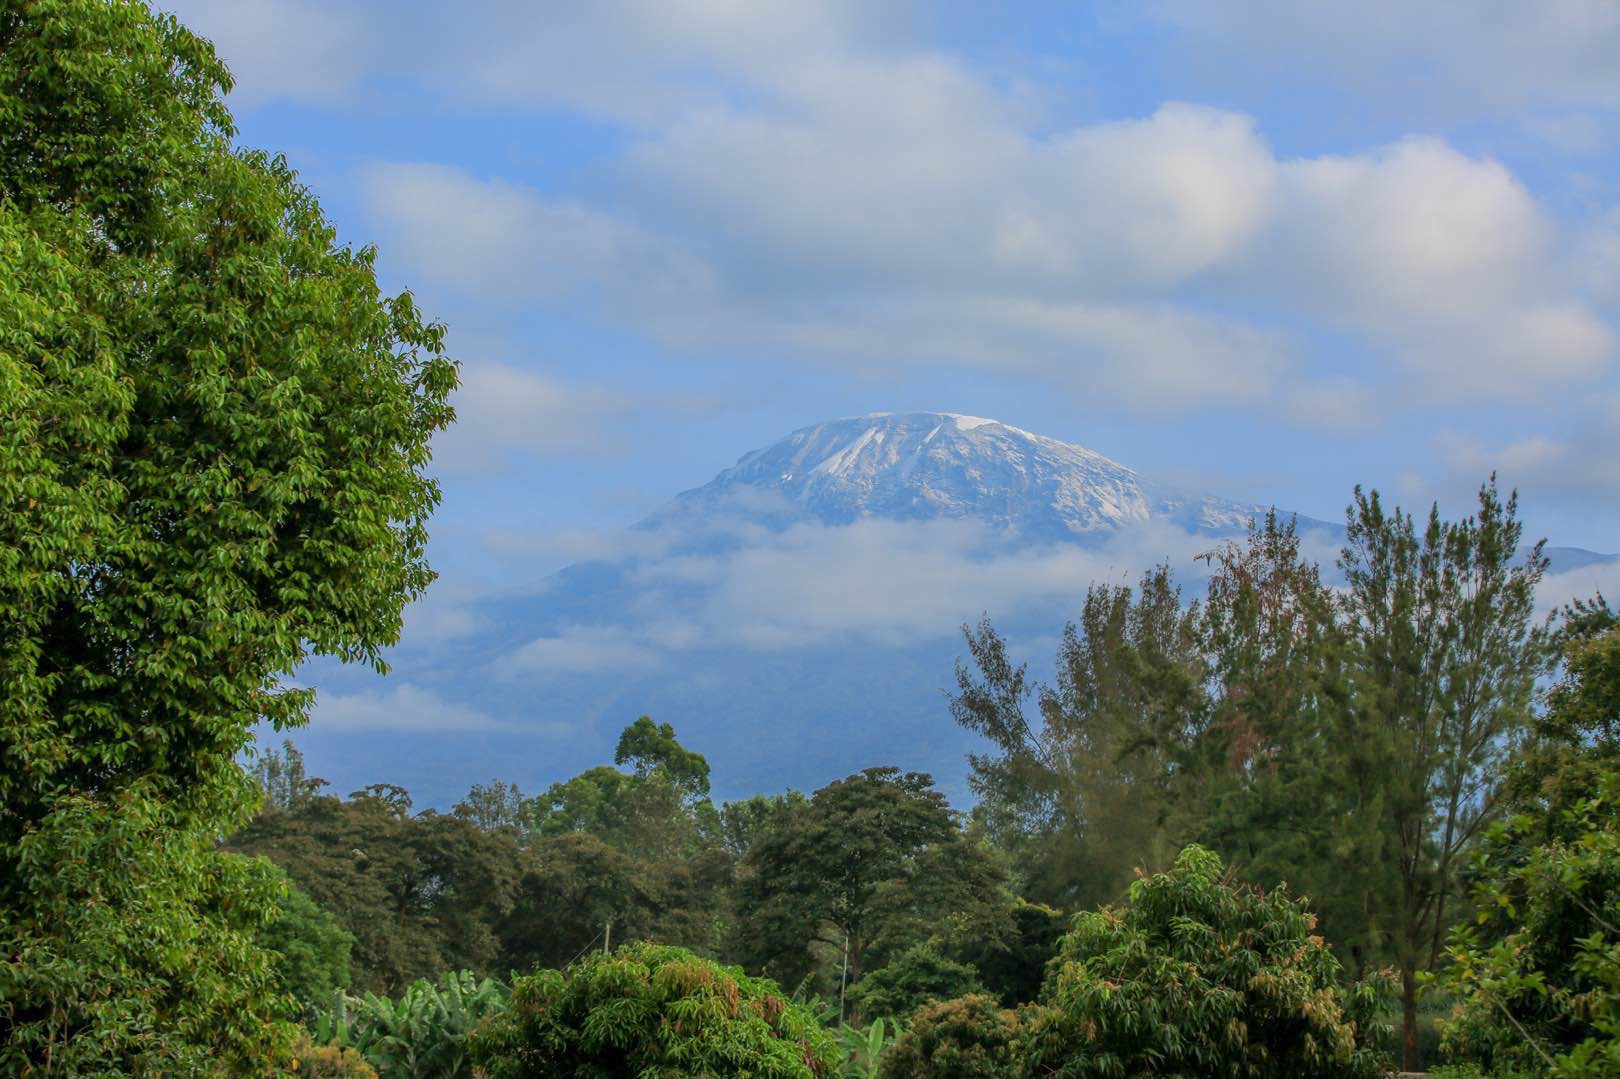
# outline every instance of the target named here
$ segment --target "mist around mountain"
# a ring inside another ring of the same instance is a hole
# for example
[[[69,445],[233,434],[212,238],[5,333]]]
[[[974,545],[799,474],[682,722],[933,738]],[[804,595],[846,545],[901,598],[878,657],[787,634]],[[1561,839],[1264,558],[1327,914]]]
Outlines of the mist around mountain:
[[[1091,450],[986,419],[949,413],[879,414],[815,424],[741,457],[735,465],[598,546],[599,550],[524,590],[459,601],[443,586],[412,612],[388,682],[330,665],[311,670],[321,695],[312,727],[299,735],[314,767],[343,791],[383,776],[416,792],[422,804],[450,804],[473,782],[497,775],[532,790],[603,760],[616,732],[641,713],[675,725],[684,743],[709,756],[719,795],[818,786],[877,761],[931,772],[956,801],[967,802],[964,755],[978,746],[947,714],[944,696],[962,649],[959,627],[988,615],[1043,678],[1057,638],[1091,581],[1131,583],[1152,564],[1170,563],[1191,599],[1203,588],[1201,553],[1244,532],[1269,507],[1171,488]],[[1551,548],[1550,603],[1590,594],[1616,573],[1615,557],[1573,548]],[[1341,525],[1298,517],[1307,553],[1329,568],[1341,545]]]

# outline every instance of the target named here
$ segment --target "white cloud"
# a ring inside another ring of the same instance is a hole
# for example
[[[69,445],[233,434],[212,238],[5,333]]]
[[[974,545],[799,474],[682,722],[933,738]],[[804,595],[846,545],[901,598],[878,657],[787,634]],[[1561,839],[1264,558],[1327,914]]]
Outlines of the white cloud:
[[[1613,57],[1620,53],[1620,7],[1607,0],[1426,0],[1416,3],[1406,0],[1235,0],[1217,5],[1200,0],[1157,0],[1158,13],[1189,34],[1185,47],[1203,67],[1223,69],[1229,77],[1254,78],[1256,65],[1293,69],[1318,82],[1331,81],[1406,112],[1454,117],[1564,107],[1620,108],[1620,82],[1614,75]]]
[[[626,411],[631,403],[620,394],[597,387],[562,384],[545,377],[500,364],[466,363],[461,372],[461,385],[452,400],[457,412],[457,422],[434,439],[434,463],[445,472],[480,472],[500,469],[515,451],[590,453],[607,451],[612,445],[602,429],[605,421]]]
[[[420,163],[377,163],[365,170],[361,184],[372,214],[383,228],[390,257],[407,263],[415,275],[469,292],[510,300],[531,301],[548,294],[574,297],[611,283],[617,297],[640,296],[651,302],[664,298],[679,303],[709,288],[702,263],[632,224],[572,200],[548,198],[528,187],[498,179],[481,180],[451,166]]]
[[[320,102],[336,100],[351,92],[356,83],[386,59],[374,27],[376,11],[354,4],[321,3],[310,0],[161,0],[154,6],[176,14],[189,29],[211,40],[237,81],[229,102],[238,109],[273,100]]]
[[[1150,414],[1257,404],[1296,423],[1347,430],[1378,414],[1367,390],[1315,365],[1311,346],[1318,334],[1346,335],[1396,375],[1384,400],[1428,404],[1485,396],[1517,400],[1597,377],[1615,353],[1614,333],[1586,299],[1616,274],[1612,243],[1572,237],[1508,167],[1435,138],[1410,138],[1344,155],[1278,156],[1247,114],[1175,101],[1142,116],[1055,127],[1024,87],[998,85],[960,58],[922,47],[912,15],[875,11],[887,5],[618,1],[589,5],[469,4],[452,19],[417,7],[379,21],[389,39],[432,41],[426,77],[487,102],[586,111],[622,124],[623,152],[600,167],[614,200],[562,195],[433,163],[374,163],[359,179],[384,250],[419,279],[508,309],[552,304],[636,329],[680,350],[844,365],[875,373],[935,362],[1013,373],[1086,399]],[[1276,20],[1275,35],[1318,34],[1325,49],[1342,34],[1351,49],[1380,23],[1339,4],[1311,16],[1260,0],[1238,8],[1237,19]],[[1557,51],[1609,33],[1601,11],[1570,0],[1544,18],[1503,14],[1531,46]],[[1375,3],[1385,24],[1454,31],[1464,8],[1443,3],[1433,18]],[[1198,35],[1215,32],[1173,3],[1165,10]]]
[[[350,731],[388,730],[453,732],[510,729],[507,725],[464,705],[445,700],[432,690],[419,688],[409,683],[396,683],[381,693],[319,694],[312,715],[312,725],[327,730]]]
[[[468,638],[483,629],[484,621],[470,602],[477,597],[470,595],[459,595],[440,584],[405,609],[401,639],[402,648],[434,648],[452,641]]]
[[[1030,610],[1068,609],[1093,581],[1134,582],[1141,572],[1167,557],[1195,582],[1201,572],[1193,559],[1217,541],[1157,522],[1122,531],[1099,549],[1066,544],[1032,548],[1009,547],[1005,536],[974,521],[900,522],[872,519],[845,526],[799,525],[719,553],[678,554],[642,561],[632,574],[646,618],[631,624],[576,626],[523,646],[504,659],[501,667],[521,671],[629,671],[643,668],[670,654],[691,649],[740,648],[765,651],[854,640],[898,646],[953,635],[959,625],[987,611],[998,617]]]
[[[1175,283],[1230,258],[1262,224],[1276,165],[1246,116],[1174,103],[1145,118],[1079,127],[1047,137],[1030,135],[1017,108],[946,57],[924,56],[900,61],[827,63],[793,84],[794,106],[775,111],[709,109],[635,145],[629,164],[664,210],[685,221],[724,223],[727,246],[718,258],[767,268],[773,278],[878,286],[900,273],[904,284],[995,289],[1055,299],[1081,288],[1093,296],[1131,295]]]
[[[733,88],[767,82],[808,55],[862,50],[891,40],[910,23],[909,4],[831,0],[810,4],[789,0],[597,0],[588,4],[485,1],[460,5],[448,39],[444,66],[451,86],[476,99],[544,107],[566,107],[643,124],[717,103]]]
[[[1283,408],[1292,422],[1301,427],[1332,431],[1362,431],[1378,426],[1382,413],[1377,396],[1370,387],[1343,376],[1334,376],[1314,382],[1296,384],[1285,393]]]
[[[1321,320],[1386,352],[1428,398],[1517,397],[1598,375],[1614,353],[1614,337],[1559,268],[1560,235],[1525,188],[1502,166],[1425,138],[1350,157],[1275,160],[1242,116],[1174,106],[1136,122],[1099,125],[1041,141],[1002,126],[909,135],[898,127],[869,138],[829,123],[804,133],[757,116],[708,117],[705,136],[675,134],[637,150],[631,161],[661,193],[641,211],[661,218],[658,226],[631,222],[524,187],[432,165],[378,165],[367,180],[392,250],[418,273],[471,292],[534,300],[566,291],[676,347],[695,352],[769,350],[868,369],[942,362],[1019,374],[1150,413],[1258,401],[1307,424],[1346,428],[1375,413],[1365,390],[1303,369],[1296,338],[1253,322]],[[676,237],[724,214],[725,224],[684,242]],[[748,169],[713,170],[711,161],[748,162]],[[1195,305],[1180,300],[1186,288],[1210,294]],[[978,162],[958,170],[950,154]]]
[[[538,638],[511,652],[500,664],[503,673],[510,675],[524,673],[640,673],[661,663],[661,654],[629,628],[597,625],[566,627],[554,635]]]
[[[853,0],[827,0],[811,5],[788,0],[597,0],[587,4],[522,0],[465,0],[451,7],[415,0],[354,0],[325,4],[304,0],[168,0],[160,5],[212,40],[238,77],[237,102],[248,106],[271,100],[344,103],[369,77],[397,71],[406,57],[416,76],[435,82],[451,95],[474,103],[574,109],[614,119],[644,122],[719,100],[730,85],[757,81],[806,53],[865,49],[893,41],[912,26],[911,3],[864,4]]]
[[[1556,229],[1521,183],[1498,162],[1467,157],[1437,139],[1409,139],[1373,153],[1285,162],[1280,204],[1255,259],[1255,288],[1270,288],[1295,299],[1323,319],[1389,345],[1416,375],[1449,380],[1429,387],[1435,396],[1452,399],[1480,391],[1507,397],[1599,372],[1615,350],[1612,330],[1581,302],[1558,265]]]
[[[1543,617],[1576,600],[1590,600],[1600,592],[1613,605],[1620,596],[1620,560],[1591,565],[1544,577],[1537,591],[1538,617]]]
[[[1485,476],[1496,471],[1501,485],[1534,493],[1536,498],[1585,505],[1596,499],[1620,498],[1620,397],[1607,396],[1566,411],[1566,427],[1557,434],[1531,434],[1493,446],[1476,437],[1447,431],[1436,439],[1435,449],[1451,485],[1476,484]]]

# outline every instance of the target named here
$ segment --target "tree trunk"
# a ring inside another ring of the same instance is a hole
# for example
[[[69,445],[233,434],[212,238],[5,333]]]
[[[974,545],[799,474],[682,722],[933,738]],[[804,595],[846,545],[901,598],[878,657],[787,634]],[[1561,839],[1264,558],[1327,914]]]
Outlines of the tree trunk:
[[[1406,1072],[1419,1072],[1417,1032],[1416,985],[1415,972],[1410,963],[1404,963],[1401,975],[1402,1029],[1402,1070]]]

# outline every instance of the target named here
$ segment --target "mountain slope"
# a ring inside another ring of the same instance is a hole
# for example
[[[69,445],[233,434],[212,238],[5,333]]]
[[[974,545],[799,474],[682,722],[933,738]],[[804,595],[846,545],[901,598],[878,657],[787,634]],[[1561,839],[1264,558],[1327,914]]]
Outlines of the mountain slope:
[[[610,758],[618,731],[642,712],[674,724],[686,744],[710,757],[718,796],[794,787],[809,790],[864,766],[889,763],[932,772],[956,801],[966,801],[964,753],[981,747],[949,719],[943,695],[962,649],[958,626],[988,613],[1039,677],[1047,673],[1055,638],[1092,580],[1130,583],[1141,569],[1168,558],[1193,594],[1201,589],[1195,554],[1244,531],[1264,507],[1170,489],[1090,450],[988,420],[944,412],[846,418],[807,427],[746,455],[709,482],[679,495],[593,559],[567,566],[536,589],[508,591],[453,611],[466,632],[430,640],[408,627],[387,688],[351,670],[314,669],[324,698],[370,717],[345,732],[339,705],[301,736],[312,766],[345,791],[379,779],[403,783],[425,804],[448,806],[474,782],[499,777],[533,790]],[[1591,595],[1589,572],[1608,572],[1612,557],[1556,548],[1554,571],[1571,570],[1570,594]],[[1343,532],[1340,526],[1301,518],[1315,557],[1331,562]],[[412,700],[438,702],[442,714],[409,714]]]
[[[1194,531],[1222,534],[1240,531],[1264,508],[1209,496],[1189,495],[1146,480],[1133,470],[1091,450],[990,420],[957,414],[923,412],[840,419],[796,430],[775,444],[751,452],[703,486],[683,493],[646,523],[654,527],[699,517],[748,493],[771,492],[781,501],[758,503],[760,519],[777,524],[805,520],[840,526],[868,517],[900,521],[969,519],[1006,531],[1009,541],[1089,542],[1133,524],[1162,519]]]

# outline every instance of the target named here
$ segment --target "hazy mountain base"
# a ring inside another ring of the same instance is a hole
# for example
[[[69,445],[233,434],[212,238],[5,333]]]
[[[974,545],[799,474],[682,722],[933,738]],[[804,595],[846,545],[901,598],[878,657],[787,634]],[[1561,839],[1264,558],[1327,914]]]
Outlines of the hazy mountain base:
[[[465,604],[452,612],[469,632],[433,641],[410,619],[389,685],[358,670],[312,664],[303,677],[323,690],[314,723],[299,736],[313,769],[344,791],[384,777],[409,787],[423,805],[446,807],[474,780],[498,775],[535,790],[599,761],[622,726],[644,712],[676,725],[733,787],[716,792],[724,798],[792,787],[811,790],[877,759],[932,772],[956,805],[969,800],[961,761],[981,744],[949,721],[942,697],[964,648],[955,627],[989,614],[1035,677],[1046,677],[1057,636],[1092,580],[1130,583],[1147,566],[1167,560],[1192,594],[1204,586],[1200,554],[1242,533],[1263,507],[1169,490],[1096,453],[990,421],[939,413],[840,420],[792,433],[603,543],[598,557],[570,565],[528,589]],[[1551,548],[1548,606],[1593,593],[1617,564],[1614,557],[1574,548]],[[1344,536],[1342,526],[1301,517],[1304,546],[1323,566],[1332,566]]]

